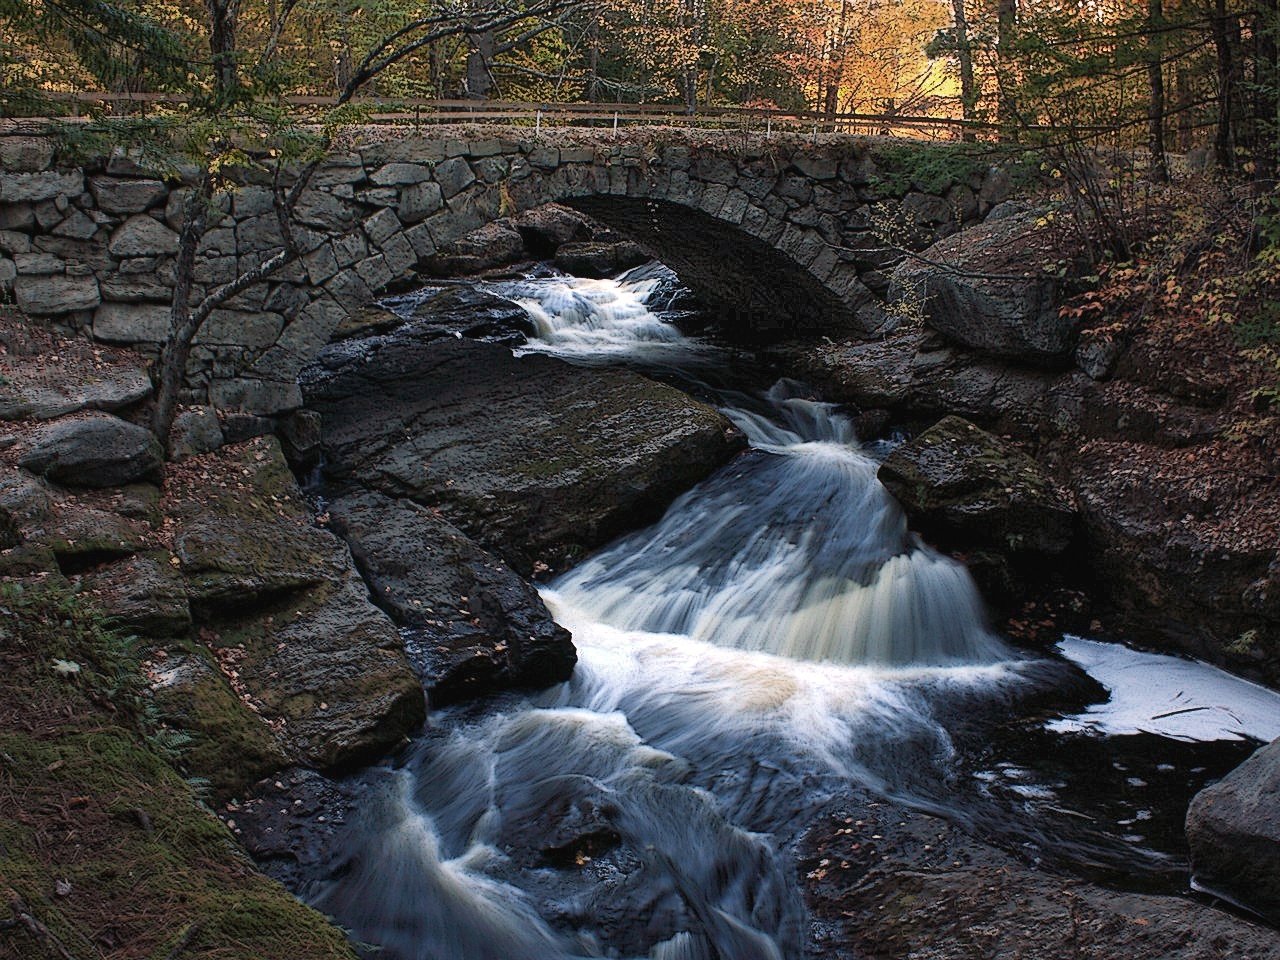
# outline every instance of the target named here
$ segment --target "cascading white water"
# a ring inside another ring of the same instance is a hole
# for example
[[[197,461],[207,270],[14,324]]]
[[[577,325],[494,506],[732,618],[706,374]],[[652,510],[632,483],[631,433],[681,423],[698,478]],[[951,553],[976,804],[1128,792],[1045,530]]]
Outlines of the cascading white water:
[[[537,695],[504,697],[481,712],[464,708],[434,714],[423,736],[395,769],[378,768],[362,776],[368,801],[303,892],[390,960],[556,960],[604,956],[676,960],[795,960],[804,954],[805,915],[786,850],[808,813],[853,783],[930,798],[945,792],[953,746],[938,711],[993,698],[1021,683],[1024,665],[985,626],[978,596],[963,567],[922,546],[908,531],[901,511],[876,480],[876,462],[859,445],[848,419],[784,381],[764,397],[726,396],[725,411],[750,439],[753,449],[675,502],[660,522],[605,549],[542,591],[552,614],[572,632],[580,659],[571,681]],[[541,334],[525,348],[588,362],[605,354],[670,370],[705,365],[709,349],[685,338],[646,302],[669,286],[670,275],[651,268],[616,282],[557,278],[488,287],[525,305]]]
[[[989,662],[1008,656],[1002,644],[985,627],[981,601],[965,568],[922,545],[910,535],[901,509],[876,478],[877,463],[861,450],[850,421],[830,405],[796,395],[797,384],[779,383],[755,409],[728,405],[724,412],[746,433],[754,453],[680,499],[656,527],[626,538],[597,555],[554,584],[560,599],[614,627],[668,633],[792,658],[853,664],[935,664]],[[570,357],[602,347],[616,353],[662,345],[667,354],[697,348],[646,304],[661,280],[651,268],[636,278],[616,281],[548,280],[528,284],[515,294],[537,322],[541,341],[529,348]]]

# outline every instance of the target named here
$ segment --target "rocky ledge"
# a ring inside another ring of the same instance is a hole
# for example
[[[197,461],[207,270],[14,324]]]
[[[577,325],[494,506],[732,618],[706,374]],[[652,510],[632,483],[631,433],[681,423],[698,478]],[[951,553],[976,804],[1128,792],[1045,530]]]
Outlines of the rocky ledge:
[[[656,519],[674,497],[709,474],[745,445],[742,437],[721,414],[674,389],[626,371],[578,367],[544,355],[513,356],[509,348],[453,337],[427,336],[411,325],[393,334],[332,348],[323,354],[303,386],[309,408],[321,414],[327,474],[338,487],[363,486],[434,509],[524,576],[563,568],[621,533]]]
[[[816,936],[815,955],[834,960],[894,960],[905,957],[939,960],[1124,957],[1128,960],[1257,960],[1276,956],[1276,932],[1182,897],[1121,892],[1044,872],[971,837],[950,823],[882,800],[854,797],[825,811],[801,843],[801,869]]]

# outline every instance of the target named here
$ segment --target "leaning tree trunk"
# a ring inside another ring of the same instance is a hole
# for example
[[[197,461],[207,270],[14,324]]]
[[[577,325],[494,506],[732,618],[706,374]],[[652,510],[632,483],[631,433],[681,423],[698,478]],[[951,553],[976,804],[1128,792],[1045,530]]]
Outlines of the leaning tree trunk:
[[[472,48],[468,54],[466,62],[466,94],[469,99],[489,99],[494,85],[492,67],[494,61],[496,45],[496,37],[493,32],[487,31],[471,36]]]

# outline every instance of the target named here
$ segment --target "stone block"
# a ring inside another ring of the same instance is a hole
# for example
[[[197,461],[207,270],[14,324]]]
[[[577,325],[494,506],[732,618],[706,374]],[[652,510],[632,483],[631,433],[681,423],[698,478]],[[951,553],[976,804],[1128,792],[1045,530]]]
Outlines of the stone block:
[[[55,235],[84,240],[92,238],[97,231],[98,225],[93,219],[81,210],[74,209],[51,230]]]
[[[0,202],[0,230],[28,230],[35,226],[34,208],[28,203],[6,203]]]
[[[30,252],[32,248],[30,235],[13,230],[0,230],[0,251],[7,254],[26,253]]]
[[[114,214],[131,214],[143,212],[167,199],[168,190],[162,181],[151,179],[123,179],[107,176],[92,176],[89,181],[90,191],[99,209]]]
[[[539,146],[528,152],[527,163],[542,170],[553,170],[561,163],[561,154],[557,148],[548,146]]]
[[[475,174],[466,160],[460,157],[456,157],[440,164],[436,169],[436,181],[440,186],[443,195],[445,199],[451,198],[459,193],[476,180]]]
[[[801,151],[796,153],[791,160],[792,166],[809,179],[814,180],[833,180],[838,176],[839,168],[839,162],[837,158],[831,156],[811,153]]]
[[[331,245],[325,244],[306,254],[302,258],[310,282],[315,286],[319,286],[339,271],[339,266]]]
[[[220,410],[237,410],[262,416],[272,416],[301,408],[303,400],[298,383],[246,378],[213,380],[209,389],[211,402]]]
[[[63,260],[50,254],[41,252],[13,254],[13,259],[18,275],[39,275],[43,276],[65,273],[66,264]]]
[[[505,158],[501,156],[490,156],[473,162],[473,168],[478,177],[486,183],[495,184],[506,178],[508,174],[508,164]]]
[[[437,252],[428,224],[422,223],[408,229],[403,233],[410,243],[418,259],[423,260],[430,258]]]
[[[345,268],[362,259],[368,255],[368,245],[363,234],[356,230],[332,241],[335,256],[340,268]]]
[[[14,292],[18,305],[24,312],[35,315],[57,315],[92,309],[100,304],[101,300],[97,279],[92,276],[82,277],[48,276],[18,276],[14,282]]]
[[[390,236],[402,229],[402,225],[392,210],[381,210],[364,221],[364,231],[372,246],[377,247]]]
[[[144,256],[168,255],[177,253],[179,244],[179,235],[159,221],[143,213],[131,217],[115,230],[108,243],[108,250],[113,256],[121,258]]]
[[[155,302],[166,303],[172,301],[173,287],[153,275],[115,275],[107,274],[100,281],[101,294],[104,301],[121,302]]]
[[[179,461],[218,449],[224,444],[224,435],[217,414],[211,406],[196,406],[178,414],[174,422],[170,445],[173,459]]]
[[[412,245],[403,233],[397,233],[388,238],[383,244],[382,249],[387,266],[394,278],[398,278],[417,266],[418,257]]]
[[[369,178],[375,185],[382,187],[406,186],[423,182],[431,179],[431,169],[420,164],[401,162],[393,162],[380,167],[371,174]]]
[[[128,344],[145,343],[159,344],[167,340],[171,327],[171,313],[169,307],[161,304],[108,302],[103,304],[95,311],[92,328],[94,338],[103,342]]]
[[[381,254],[377,254],[356,264],[355,269],[361,278],[371,290],[377,291],[385,287],[394,278],[386,262],[385,257]]]
[[[274,210],[274,193],[270,187],[249,185],[237,188],[231,193],[232,212],[235,219],[239,221],[261,216],[270,213]]]
[[[360,275],[353,269],[346,269],[341,271],[325,284],[325,290],[340,304],[348,310],[355,310],[367,305],[375,298],[373,293]]]
[[[0,136],[0,170],[15,172],[43,172],[52,164],[55,150],[53,141],[49,138],[24,136]]]
[[[399,218],[406,223],[416,223],[443,207],[443,199],[441,187],[435,182],[426,181],[408,186],[401,190],[398,208]]]
[[[267,312],[248,312],[219,309],[213,311],[196,336],[194,342],[203,345],[242,347],[252,350],[264,349],[274,343],[284,326],[284,318],[279,314]]]
[[[60,196],[69,197],[82,193],[84,188],[84,177],[82,171],[75,170],[68,172],[48,171],[24,173],[0,172],[0,203],[34,203]]]

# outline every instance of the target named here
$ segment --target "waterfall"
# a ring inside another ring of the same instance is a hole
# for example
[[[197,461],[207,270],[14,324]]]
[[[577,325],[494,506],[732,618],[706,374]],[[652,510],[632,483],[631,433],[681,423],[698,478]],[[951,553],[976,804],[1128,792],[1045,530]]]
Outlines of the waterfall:
[[[684,635],[694,639],[797,659],[853,664],[929,665],[994,662],[1009,656],[1002,643],[986,629],[980,596],[963,566],[922,545],[909,531],[901,509],[876,478],[877,462],[860,447],[851,421],[832,405],[806,398],[801,384],[784,380],[761,398],[731,396],[722,411],[748,436],[753,451],[675,502],[658,525],[615,543],[552,585],[560,601],[617,628]],[[539,342],[530,348],[570,357],[603,346],[613,353],[652,356],[654,343],[670,354],[697,347],[647,305],[661,279],[648,273],[619,281],[553,280],[530,283],[514,293],[538,323]]]

